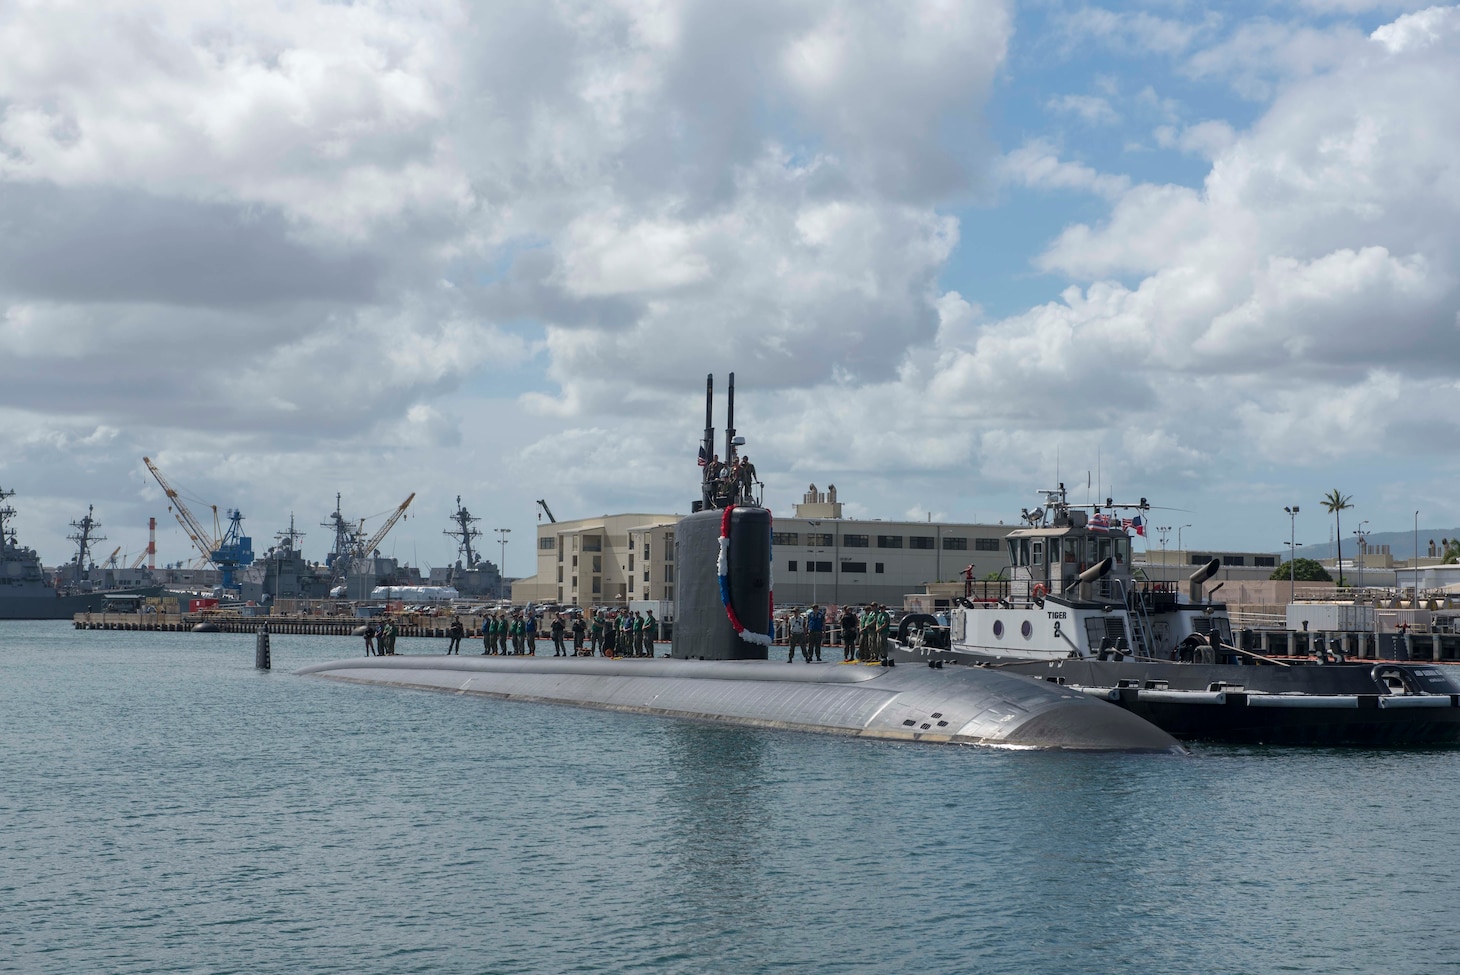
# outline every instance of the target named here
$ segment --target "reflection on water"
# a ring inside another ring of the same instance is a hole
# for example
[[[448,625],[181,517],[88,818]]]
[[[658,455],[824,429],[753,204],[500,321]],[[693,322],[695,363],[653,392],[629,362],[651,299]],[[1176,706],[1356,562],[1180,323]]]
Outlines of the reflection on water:
[[[1460,753],[1202,749],[1194,758],[1056,755],[879,743],[298,679],[291,667],[358,651],[353,640],[276,637],[274,674],[255,673],[250,636],[76,633],[60,624],[0,625],[0,736],[7,748],[0,799],[0,895],[7,933],[3,967],[26,972],[726,972],[1163,972],[1444,970],[1460,953],[1449,910],[1460,890],[1449,864],[1460,858],[1460,813],[1452,797]]]

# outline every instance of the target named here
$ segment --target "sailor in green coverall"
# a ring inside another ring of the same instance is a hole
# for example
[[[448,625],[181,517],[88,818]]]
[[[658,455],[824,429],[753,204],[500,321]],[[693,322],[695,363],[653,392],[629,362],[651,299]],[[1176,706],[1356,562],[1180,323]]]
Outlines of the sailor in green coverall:
[[[646,614],[643,624],[644,645],[646,656],[653,657],[655,653],[655,643],[659,625],[651,609]]]

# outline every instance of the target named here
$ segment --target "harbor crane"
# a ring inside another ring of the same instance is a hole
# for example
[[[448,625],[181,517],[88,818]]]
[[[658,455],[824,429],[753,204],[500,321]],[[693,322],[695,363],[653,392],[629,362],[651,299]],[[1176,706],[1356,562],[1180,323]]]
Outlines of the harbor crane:
[[[360,547],[356,554],[363,556],[371,555],[377,552],[385,537],[404,514],[416,496],[413,491],[391,514],[373,536]]]
[[[544,499],[537,499],[536,503],[540,506],[548,518],[550,523],[556,524],[556,519]]]
[[[353,524],[343,518],[339,511],[339,498],[337,494],[337,510],[324,525],[336,529],[336,550],[329,561],[332,570],[332,581],[342,579],[353,570],[353,564],[374,555],[388,533],[405,514],[416,495],[413,491],[388,517],[379,529],[367,539],[362,538],[365,519]],[[342,542],[345,531],[349,532],[348,541]],[[344,552],[339,551],[341,544],[346,548]]]
[[[234,570],[253,563],[253,553],[250,537],[242,535],[241,524],[243,517],[238,509],[227,509],[228,527],[224,530],[219,519],[219,511],[216,505],[211,506],[214,524],[213,532],[206,530],[154,463],[147,456],[143,461],[168,498],[172,512],[205,561],[217,566],[221,573],[223,589],[233,588]]]

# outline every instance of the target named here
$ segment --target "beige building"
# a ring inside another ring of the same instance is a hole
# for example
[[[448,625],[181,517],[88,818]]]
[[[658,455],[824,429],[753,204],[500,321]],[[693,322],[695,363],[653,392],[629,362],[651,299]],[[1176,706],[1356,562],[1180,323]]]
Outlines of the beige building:
[[[674,530],[681,514],[636,514],[611,515],[537,525],[537,574],[512,583],[513,603],[554,603],[587,607],[642,601],[674,602]]]
[[[773,526],[773,582],[777,606],[866,604],[873,601],[899,607],[907,593],[921,590],[925,584],[962,579],[965,568],[971,564],[978,578],[1008,566],[1003,537],[1016,526],[846,519],[834,487],[818,493],[813,485],[789,517],[776,517]],[[538,525],[537,575],[512,583],[513,601],[590,606],[646,601],[660,601],[672,612],[675,585],[674,532],[681,515],[624,514]]]

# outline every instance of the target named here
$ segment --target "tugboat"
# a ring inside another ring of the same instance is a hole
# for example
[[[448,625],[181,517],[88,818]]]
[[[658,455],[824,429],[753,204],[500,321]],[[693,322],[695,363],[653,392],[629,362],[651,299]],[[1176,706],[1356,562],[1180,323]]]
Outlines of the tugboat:
[[[144,598],[161,594],[161,586],[123,589],[85,589],[81,576],[91,543],[100,540],[94,533],[99,525],[90,512],[79,522],[73,523],[79,534],[70,536],[80,544],[74,567],[72,588],[60,588],[45,576],[39,557],[34,549],[19,544],[15,530],[7,524],[17,513],[7,502],[16,492],[0,489],[0,620],[36,620],[69,619],[77,613],[102,611],[109,601],[115,603],[122,597],[135,604]]]
[[[946,663],[973,665],[1026,676],[1074,689],[1129,710],[1181,739],[1276,744],[1343,745],[1411,745],[1460,743],[1460,682],[1444,667],[1411,661],[1351,662],[1328,650],[1312,658],[1280,660],[1235,645],[1228,610],[1205,585],[1221,566],[1215,558],[1190,575],[1185,593],[1170,584],[1138,582],[1132,570],[1130,537],[1123,526],[1137,524],[1150,506],[1144,497],[1136,504],[1071,505],[1062,486],[1043,493],[1044,505],[1022,513],[1023,526],[1006,536],[1011,567],[1008,581],[993,598],[975,599],[971,584],[951,612],[946,630],[931,616],[916,614],[902,620],[891,650],[896,661],[940,667]],[[1117,513],[1134,509],[1138,515],[1127,521]]]

